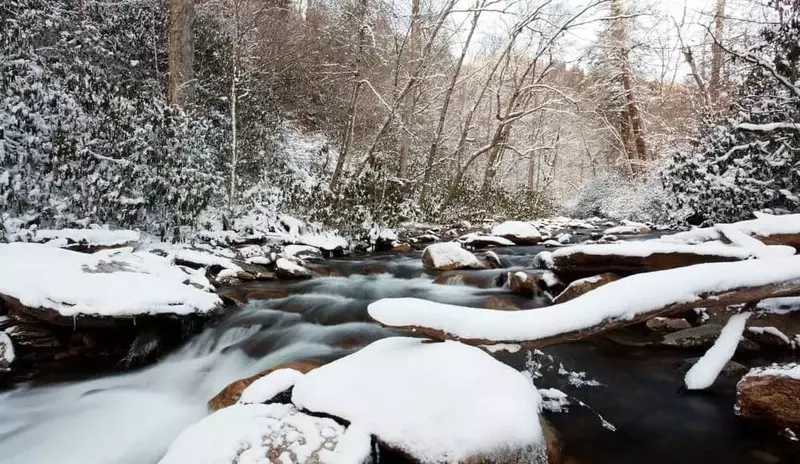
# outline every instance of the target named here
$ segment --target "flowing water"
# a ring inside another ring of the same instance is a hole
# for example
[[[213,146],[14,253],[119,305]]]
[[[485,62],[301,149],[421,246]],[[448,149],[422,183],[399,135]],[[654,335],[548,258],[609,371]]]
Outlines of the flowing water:
[[[412,296],[442,302],[481,307],[489,298],[510,296],[493,284],[505,270],[465,272],[471,285],[439,285],[423,270],[418,252],[406,255],[376,256],[367,259],[326,261],[322,263],[332,275],[299,282],[250,283],[233,291],[238,298],[252,297],[248,305],[154,366],[130,373],[71,383],[13,390],[0,395],[0,464],[151,464],[157,461],[180,431],[207,414],[206,402],[229,383],[286,362],[311,359],[325,361],[336,359],[393,332],[369,322],[366,306],[379,298]],[[763,463],[800,462],[799,450],[791,443],[770,433],[740,423],[733,416],[733,383],[725,381],[708,395],[682,395],[677,392],[682,375],[676,366],[692,353],[626,348],[600,343],[579,343],[553,347],[544,351],[553,357],[544,367],[537,386],[559,388],[591,407],[572,406],[569,413],[550,415],[566,444],[567,463],[654,463],[693,462]],[[529,267],[538,247],[515,247],[497,251],[506,266]],[[603,385],[579,388],[561,366],[568,371],[583,371]],[[500,355],[500,359],[520,369],[525,367],[525,353]],[[544,300],[514,300],[524,308],[545,305]],[[615,433],[603,426],[598,414],[616,426]],[[258,301],[259,292],[281,298]]]

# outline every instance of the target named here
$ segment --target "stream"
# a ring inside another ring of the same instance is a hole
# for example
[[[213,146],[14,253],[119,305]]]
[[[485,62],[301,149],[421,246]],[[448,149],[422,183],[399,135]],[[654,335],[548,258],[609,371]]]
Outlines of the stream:
[[[206,402],[229,383],[283,363],[307,359],[328,361],[342,357],[377,339],[393,335],[392,331],[370,322],[366,309],[369,302],[388,297],[413,297],[482,308],[488,298],[508,298],[523,309],[547,305],[545,298],[523,299],[495,286],[495,281],[509,269],[462,272],[470,285],[440,285],[423,269],[419,252],[322,261],[318,264],[329,276],[294,282],[249,282],[226,292],[232,297],[248,301],[247,307],[228,316],[214,328],[210,328],[155,365],[134,372],[69,383],[17,389],[0,394],[0,464],[155,464],[181,430],[207,415]],[[544,363],[536,383],[539,388],[557,388],[589,406],[571,405],[568,412],[546,414],[564,439],[566,463],[672,463],[676,462],[777,463],[800,462],[800,447],[768,430],[738,421],[733,414],[735,379],[721,379],[711,392],[689,395],[678,392],[683,375],[679,368],[683,360],[701,353],[655,348],[629,348],[602,340],[553,346],[535,357]],[[495,250],[508,268],[528,268],[541,247],[514,247]],[[519,369],[525,369],[527,353],[499,354],[497,358]],[[566,371],[586,372],[585,379],[598,381],[600,386],[581,386]],[[617,429],[604,427],[600,415]]]

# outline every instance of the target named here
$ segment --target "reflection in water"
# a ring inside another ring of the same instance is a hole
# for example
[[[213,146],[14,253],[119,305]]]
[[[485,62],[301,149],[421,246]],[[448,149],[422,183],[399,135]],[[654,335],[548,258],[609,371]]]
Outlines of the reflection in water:
[[[490,284],[504,271],[469,271],[470,280],[486,283],[485,288],[457,285],[437,285],[422,269],[418,254],[392,258],[380,257],[359,261],[352,260],[326,261],[341,277],[327,277],[292,283],[249,283],[238,291],[243,296],[253,291],[280,291],[284,297],[266,301],[254,301],[155,366],[127,374],[74,383],[28,389],[22,388],[0,395],[0,464],[145,464],[156,463],[172,440],[182,429],[207,414],[206,402],[227,384],[282,363],[310,359],[330,361],[393,332],[369,322],[365,307],[378,298],[411,296],[442,302],[481,307],[486,298],[505,293]],[[798,453],[786,441],[741,427],[732,415],[732,382],[724,383],[714,395],[683,396],[676,393],[682,375],[676,367],[687,353],[612,347],[601,344],[568,344],[545,350],[556,358],[536,383],[541,387],[557,387],[588,404],[617,427],[617,433],[606,430],[592,411],[573,407],[571,412],[552,418],[567,443],[567,455],[572,463],[629,463],[718,462],[739,463],[766,462],[798,462]],[[577,389],[556,371],[562,363],[567,369],[585,371],[604,386]],[[528,267],[539,247],[518,247],[499,251],[510,266]],[[525,353],[499,355],[500,360],[524,369]],[[362,269],[379,265],[383,274],[361,275]],[[529,308],[544,305],[544,300],[528,301]]]

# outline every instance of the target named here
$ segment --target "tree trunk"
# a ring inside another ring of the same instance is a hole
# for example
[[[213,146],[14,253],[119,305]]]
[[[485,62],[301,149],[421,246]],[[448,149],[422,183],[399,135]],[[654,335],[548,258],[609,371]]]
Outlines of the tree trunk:
[[[726,0],[717,0],[715,16],[715,39],[711,49],[711,66],[709,84],[709,96],[712,103],[718,103],[720,92],[722,87],[721,78],[723,55],[723,51],[720,44],[723,40],[724,30]]]
[[[357,48],[352,65],[353,80],[354,79],[351,99],[348,111],[348,121],[344,132],[339,155],[337,159],[336,166],[329,185],[330,190],[336,190],[343,171],[347,156],[351,148],[357,112],[357,102],[360,91],[363,84],[360,80],[361,74],[361,62],[366,39],[366,17],[368,6],[368,0],[360,0],[358,4],[359,7],[356,13],[358,18],[359,30],[357,35],[358,39]]]
[[[408,162],[411,140],[411,135],[410,130],[413,124],[416,99],[415,91],[405,97],[404,110],[402,117],[403,124],[402,131],[400,135],[399,160],[398,177],[405,178],[408,176]],[[420,0],[411,0],[412,5],[411,12],[412,14],[409,35],[408,62],[409,69],[414,69],[418,58],[419,24]]]
[[[168,0],[168,67],[167,100],[168,104],[184,107],[192,102],[194,97],[194,82],[193,67],[194,57],[193,26],[195,14],[194,9],[194,0]]]

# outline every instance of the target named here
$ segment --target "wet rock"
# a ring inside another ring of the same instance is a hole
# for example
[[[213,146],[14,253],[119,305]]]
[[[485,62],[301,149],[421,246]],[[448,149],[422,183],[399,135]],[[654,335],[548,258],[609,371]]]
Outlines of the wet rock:
[[[386,274],[390,273],[386,267],[382,265],[374,264],[376,265],[370,265],[365,267],[361,269],[360,273],[364,275]]]
[[[122,362],[128,367],[145,365],[155,361],[160,347],[162,343],[162,336],[156,328],[148,328],[139,332],[131,343],[126,356]]]
[[[315,267],[311,269],[314,274],[319,277],[332,277],[341,276],[341,273],[337,270],[332,268],[324,267]]]
[[[488,309],[509,311],[513,311],[521,309],[508,297],[497,296],[493,296],[484,300],[483,304],[483,308]]]
[[[404,243],[395,243],[391,249],[392,252],[399,253],[408,253],[412,251],[414,251],[413,250],[412,246],[408,243],[402,242]]]
[[[753,369],[737,383],[737,401],[735,410],[738,415],[747,418],[765,421],[782,428],[787,427],[800,430],[800,365],[793,363],[779,365],[774,365],[770,367]]]
[[[735,361],[731,360],[726,363],[721,372],[721,374],[729,377],[738,377],[744,375],[748,371],[748,367]],[[689,369],[701,359],[698,357],[693,357],[685,360],[681,365],[680,371],[684,373],[689,371]]]
[[[686,319],[678,318],[654,317],[646,321],[645,326],[649,329],[655,332],[669,333],[691,328],[691,324]]]
[[[487,251],[484,255],[484,260],[487,265],[492,268],[497,269],[505,267],[502,262],[499,256],[495,252],[491,251]]]
[[[257,291],[249,292],[246,296],[247,300],[265,300],[278,299],[285,298],[289,296],[287,292],[282,290],[263,290],[261,291]]]
[[[486,267],[485,263],[481,262],[475,255],[461,247],[461,245],[455,242],[445,242],[429,245],[423,252],[422,259],[424,266],[428,269],[443,271],[461,269],[482,269]]]
[[[683,348],[706,348],[711,346],[717,339],[722,329],[723,325],[713,324],[707,324],[682,330],[665,335],[663,343],[664,346]],[[742,338],[739,344],[739,349],[747,351],[757,350],[760,346],[746,338]]]
[[[306,373],[320,366],[321,363],[310,361],[302,361],[279,365],[247,378],[238,380],[230,384],[209,401],[208,405],[210,410],[215,411],[235,404],[239,399],[242,393],[247,387],[258,379],[280,369],[293,369],[302,373]]]
[[[540,288],[537,285],[536,279],[532,276],[522,271],[516,272],[508,272],[508,285],[511,292],[518,294],[532,296],[538,296],[541,292]]]
[[[613,273],[604,273],[589,277],[574,281],[562,292],[554,298],[554,303],[562,303],[568,301],[611,282],[618,280],[619,276]]]

